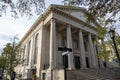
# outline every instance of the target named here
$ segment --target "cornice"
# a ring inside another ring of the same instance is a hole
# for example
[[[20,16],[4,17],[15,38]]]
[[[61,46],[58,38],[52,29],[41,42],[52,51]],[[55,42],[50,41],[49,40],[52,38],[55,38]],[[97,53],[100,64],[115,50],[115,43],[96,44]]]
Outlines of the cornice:
[[[77,18],[69,14],[64,12],[61,10],[54,7],[52,8],[51,8],[53,12],[54,12],[63,16],[71,19],[75,21],[84,25],[85,26],[90,27],[95,30],[96,30],[98,29],[93,26]]]
[[[75,10],[86,11],[87,13],[87,10],[85,8],[73,6],[69,6],[61,5],[52,4],[50,5],[54,8],[56,8],[64,10],[69,10],[67,9]]]

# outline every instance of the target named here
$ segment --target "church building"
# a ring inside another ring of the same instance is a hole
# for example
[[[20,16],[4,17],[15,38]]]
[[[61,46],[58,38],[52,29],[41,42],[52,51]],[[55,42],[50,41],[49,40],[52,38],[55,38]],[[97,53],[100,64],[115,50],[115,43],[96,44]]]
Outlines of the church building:
[[[51,4],[46,10],[35,22],[27,32],[20,42],[19,41],[19,46],[24,49],[23,50],[20,54],[21,56],[21,60],[24,60],[23,63],[18,65],[15,69],[17,73],[22,75],[22,79],[28,79],[28,80],[34,76],[36,76],[38,80],[66,80],[66,76],[67,76],[67,80],[73,80],[75,76],[71,74],[75,74],[75,70],[85,69],[94,68],[98,68],[103,66],[99,61],[97,57],[98,52],[98,48],[97,44],[94,44],[95,39],[96,41],[97,35],[97,28],[99,25],[96,21],[94,17],[95,16],[90,16],[90,15],[85,8],[80,7],[68,6]],[[63,48],[63,50],[59,50],[59,48]],[[67,49],[72,49],[70,50],[65,50]]]

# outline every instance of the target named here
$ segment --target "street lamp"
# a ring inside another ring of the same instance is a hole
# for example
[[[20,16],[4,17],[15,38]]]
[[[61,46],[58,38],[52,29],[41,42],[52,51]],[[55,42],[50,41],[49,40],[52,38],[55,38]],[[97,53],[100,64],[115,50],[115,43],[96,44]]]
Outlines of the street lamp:
[[[112,40],[114,45],[114,49],[118,60],[120,66],[120,58],[116,44],[115,39],[115,30],[111,29],[110,28],[109,32],[108,32]]]

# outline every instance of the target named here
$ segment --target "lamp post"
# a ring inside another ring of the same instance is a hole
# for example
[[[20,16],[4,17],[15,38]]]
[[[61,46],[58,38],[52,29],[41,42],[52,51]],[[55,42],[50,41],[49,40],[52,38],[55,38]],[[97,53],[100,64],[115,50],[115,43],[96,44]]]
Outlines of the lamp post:
[[[115,30],[111,29],[110,28],[109,32],[108,32],[112,40],[114,45],[114,49],[118,60],[120,66],[120,58],[117,47],[115,40]]]

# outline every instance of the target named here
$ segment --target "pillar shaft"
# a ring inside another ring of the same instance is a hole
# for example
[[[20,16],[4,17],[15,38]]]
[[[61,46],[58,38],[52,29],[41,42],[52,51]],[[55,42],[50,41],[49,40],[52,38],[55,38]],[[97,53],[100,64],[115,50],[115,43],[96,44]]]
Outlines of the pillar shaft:
[[[82,30],[80,30],[79,33],[79,40],[80,52],[80,59],[81,63],[80,61],[81,65],[81,68],[86,68],[85,53],[85,49],[83,37]]]
[[[54,69],[56,66],[56,32],[55,19],[51,19],[50,32],[50,59],[49,57],[50,61],[49,59],[50,63],[49,61],[50,66],[49,67],[50,69]]]
[[[91,33],[89,33],[88,36],[89,45],[91,58],[92,63],[91,61],[91,66],[92,68],[96,68],[96,61],[95,57],[96,55],[94,51],[94,48],[92,40]]]
[[[72,36],[71,29],[70,25],[68,25],[67,30],[67,47],[72,49]],[[74,69],[74,65],[73,61],[74,57],[73,56],[73,52],[69,52],[68,57],[68,68],[70,69]]]

